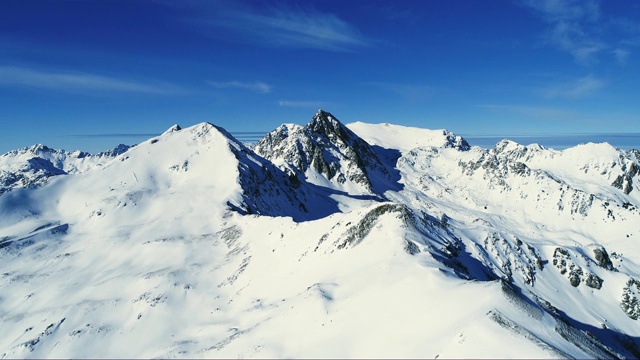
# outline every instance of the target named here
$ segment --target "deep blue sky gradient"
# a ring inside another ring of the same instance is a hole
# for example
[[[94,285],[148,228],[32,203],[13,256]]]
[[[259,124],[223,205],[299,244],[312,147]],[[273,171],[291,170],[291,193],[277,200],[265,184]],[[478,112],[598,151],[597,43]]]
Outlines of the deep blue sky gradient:
[[[208,120],[233,132],[270,130],[285,122],[306,123],[319,107],[328,110],[343,121],[387,122],[436,129],[445,128],[457,133],[475,135],[548,135],[586,133],[640,133],[640,2],[628,0],[610,1],[497,0],[417,1],[102,1],[54,1],[4,0],[0,8],[0,153],[37,143],[70,150],[78,148],[92,152],[103,151],[121,142],[131,144],[163,131],[175,123],[185,126]]]

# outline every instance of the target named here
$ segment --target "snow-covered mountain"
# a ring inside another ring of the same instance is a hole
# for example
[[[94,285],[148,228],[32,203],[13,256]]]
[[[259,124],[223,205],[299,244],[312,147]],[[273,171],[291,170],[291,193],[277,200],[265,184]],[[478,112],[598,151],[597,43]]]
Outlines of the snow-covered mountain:
[[[328,188],[340,190],[350,194],[376,194],[384,191],[384,187],[391,183],[391,174],[372,146],[354,133],[329,113],[321,110],[312,118],[310,123],[303,127],[298,125],[286,124],[269,133],[255,145],[254,151],[295,176],[307,178],[309,182]]]
[[[114,157],[127,151],[131,147],[121,144],[109,151],[94,155],[77,150],[72,152],[61,150],[53,149],[41,144],[11,151],[0,156],[0,194],[15,188],[42,186],[52,176],[81,173],[103,165]]]
[[[319,111],[306,126],[284,125],[268,134],[250,150],[219,127],[205,123],[182,129],[178,126],[121,153],[100,156],[88,162],[59,151],[61,161],[22,149],[3,156],[2,167],[8,177],[32,158],[50,162],[48,180],[9,187],[0,197],[0,357],[47,357],[297,357],[616,358],[640,357],[640,253],[636,244],[640,235],[640,153],[620,151],[605,144],[587,144],[561,151],[503,141],[490,150],[470,146],[464,139],[445,130],[426,130],[388,124],[344,123],[326,111]]]

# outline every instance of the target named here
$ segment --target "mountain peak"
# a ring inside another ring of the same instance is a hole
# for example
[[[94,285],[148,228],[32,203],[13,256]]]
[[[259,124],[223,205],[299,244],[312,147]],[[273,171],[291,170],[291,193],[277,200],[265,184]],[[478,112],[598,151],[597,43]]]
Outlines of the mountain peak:
[[[31,145],[33,146],[27,148],[27,150],[34,154],[37,154],[41,152],[48,152],[52,151],[52,149],[45,145],[38,143],[39,144]]]
[[[182,130],[181,126],[177,124],[175,124],[173,125],[163,133],[163,135],[175,132]]]
[[[386,187],[378,184],[386,184],[390,178],[389,172],[371,146],[338,120],[329,112],[319,109],[308,124],[303,127],[281,127],[268,134],[256,144],[255,151],[260,155],[286,168],[303,174],[317,185],[333,187],[346,193],[371,194]]]
[[[119,155],[128,151],[128,150],[133,147],[128,145],[123,144],[119,144],[112,149],[107,151],[98,153],[96,156],[100,157],[102,156],[111,157],[115,157]]]
[[[314,116],[313,115],[312,121],[337,121],[337,119],[330,113],[321,109],[319,109]]]
[[[205,136],[211,134],[216,134],[234,142],[239,143],[231,134],[221,127],[215,125],[209,122],[202,122],[191,127],[187,129],[191,131],[197,136],[200,137]]]
[[[309,124],[307,126],[308,129],[315,133],[323,134],[329,137],[333,137],[334,136],[340,139],[347,139],[349,131],[346,128],[337,118],[330,113],[320,109],[313,117]]]
[[[200,130],[205,130],[210,129],[215,127],[212,123],[208,122],[202,122],[192,126],[191,129]]]

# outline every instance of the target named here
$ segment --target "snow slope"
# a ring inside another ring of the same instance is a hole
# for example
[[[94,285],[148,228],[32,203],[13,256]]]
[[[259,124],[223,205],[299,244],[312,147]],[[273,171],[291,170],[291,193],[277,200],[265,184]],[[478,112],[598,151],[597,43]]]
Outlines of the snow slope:
[[[29,187],[35,187],[45,184],[51,176],[81,173],[102,166],[118,155],[127,151],[131,147],[121,144],[112,150],[94,155],[80,151],[67,152],[63,150],[52,149],[44,145],[38,144],[33,146],[11,151],[0,156],[0,194],[16,188]]]
[[[178,125],[90,170],[66,176],[55,176],[38,188],[16,188],[0,196],[0,358],[74,357],[301,358],[607,358],[640,357],[640,305],[640,255],[635,244],[639,235],[638,156],[599,145],[556,151],[501,141],[492,151],[468,147],[463,139],[448,132],[359,123],[344,126],[332,115],[320,110],[307,126],[283,125],[260,141],[253,152],[220,128],[206,122],[182,130]]]
[[[432,130],[391,124],[387,123],[377,124],[370,124],[362,122],[355,122],[345,125],[350,129],[371,144],[385,148],[398,150],[403,154],[417,147],[427,146],[444,147],[451,147],[463,150],[469,150],[469,145],[465,139],[446,130]]]

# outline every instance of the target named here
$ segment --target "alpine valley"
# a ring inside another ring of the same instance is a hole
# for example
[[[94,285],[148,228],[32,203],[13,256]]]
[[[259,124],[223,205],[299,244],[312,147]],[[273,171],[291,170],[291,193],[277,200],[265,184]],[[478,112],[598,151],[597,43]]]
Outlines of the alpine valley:
[[[561,151],[503,140],[487,151],[446,130],[429,130],[388,124],[344,123],[320,109],[306,126],[283,124],[249,148],[215,124],[203,123],[183,129],[178,126],[133,147],[121,146],[100,155],[51,149],[41,144],[0,155],[0,358],[237,358],[640,358],[640,152],[619,150],[607,144],[584,144]]]

